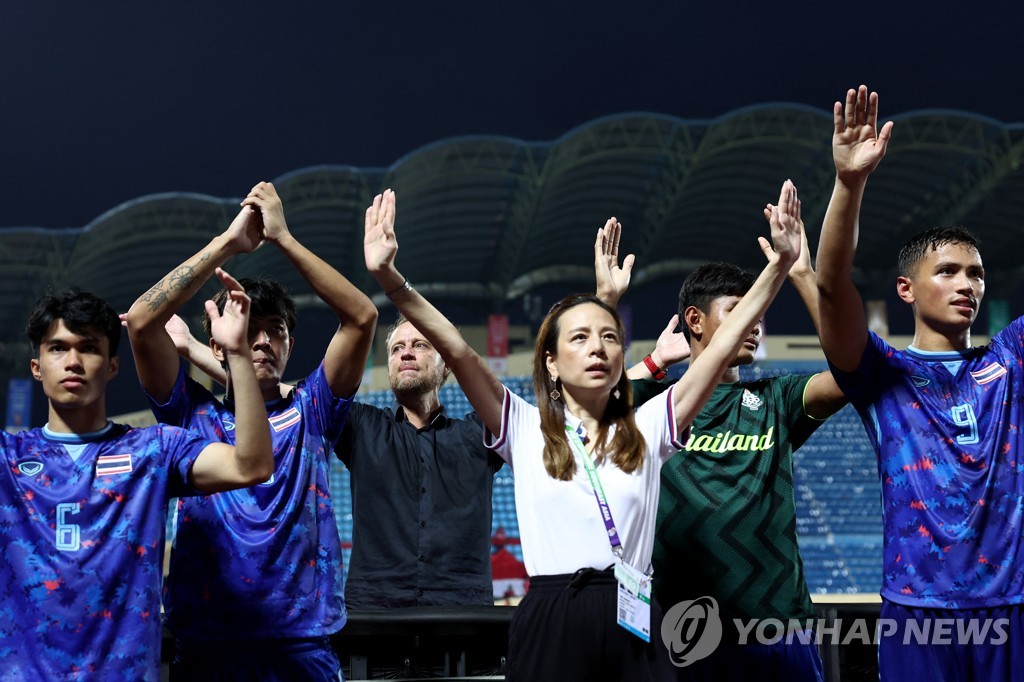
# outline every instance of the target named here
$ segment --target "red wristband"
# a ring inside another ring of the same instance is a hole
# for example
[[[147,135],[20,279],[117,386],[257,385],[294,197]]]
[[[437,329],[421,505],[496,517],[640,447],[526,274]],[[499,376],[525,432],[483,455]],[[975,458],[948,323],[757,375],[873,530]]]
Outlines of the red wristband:
[[[652,375],[655,380],[660,380],[665,378],[667,374],[665,370],[658,367],[650,354],[643,358],[643,362]]]

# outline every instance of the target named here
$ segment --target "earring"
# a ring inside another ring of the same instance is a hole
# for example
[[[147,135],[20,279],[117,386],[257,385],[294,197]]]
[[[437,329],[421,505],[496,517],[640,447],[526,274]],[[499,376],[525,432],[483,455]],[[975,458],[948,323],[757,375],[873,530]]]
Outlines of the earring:
[[[555,386],[549,393],[549,398],[553,401],[558,401],[562,395],[558,389],[560,383],[558,378],[553,379]]]
[[[621,394],[620,389],[616,388],[613,393],[613,397],[617,400],[621,398]]]

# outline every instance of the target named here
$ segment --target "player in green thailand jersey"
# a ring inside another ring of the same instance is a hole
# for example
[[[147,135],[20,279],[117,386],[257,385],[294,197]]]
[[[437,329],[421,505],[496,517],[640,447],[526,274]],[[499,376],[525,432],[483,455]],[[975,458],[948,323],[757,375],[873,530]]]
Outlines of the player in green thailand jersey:
[[[822,665],[813,642],[761,646],[750,631],[743,647],[733,619],[746,625],[753,619],[807,620],[814,616],[797,544],[792,455],[822,422],[847,402],[830,373],[777,377],[740,383],[738,366],[753,363],[763,327],[755,326],[710,399],[694,421],[684,449],[664,465],[654,555],[655,595],[666,611],[677,603],[708,595],[717,601],[724,628],[723,641],[711,656],[679,669],[680,679],[695,680],[749,679],[768,680],[821,680]],[[707,346],[717,329],[753,283],[753,275],[726,263],[710,263],[691,273],[680,290],[679,311],[661,336],[654,353],[629,371],[637,406],[668,387],[648,379],[663,376],[664,368],[689,356],[696,358]],[[817,323],[817,288],[807,247],[788,275]],[[616,293],[598,271],[598,294],[617,301]],[[773,207],[769,205],[764,214],[771,220]],[[681,318],[683,332],[673,332]]]

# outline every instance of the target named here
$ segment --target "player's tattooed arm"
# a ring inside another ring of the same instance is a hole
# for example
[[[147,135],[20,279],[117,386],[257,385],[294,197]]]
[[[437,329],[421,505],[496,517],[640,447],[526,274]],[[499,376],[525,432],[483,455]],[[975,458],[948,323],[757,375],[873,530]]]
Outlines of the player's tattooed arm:
[[[140,297],[139,301],[145,303],[151,311],[157,311],[170,301],[170,291],[180,291],[185,292],[190,296],[195,293],[201,283],[196,268],[187,263],[178,267],[161,280]],[[199,265],[209,261],[212,257],[212,253],[206,252],[199,256]]]
[[[152,287],[137,300],[147,305],[150,310],[154,311],[158,309],[167,302],[167,297],[165,280],[163,278]]]
[[[244,206],[223,234],[216,236],[202,249],[168,273],[138,299],[127,313],[126,321],[140,381],[149,395],[161,401],[168,398],[176,380],[178,368],[177,353],[174,343],[165,328],[166,324],[202,286],[214,273],[216,269],[236,254],[249,252],[258,247],[262,240],[262,224],[251,207]]]

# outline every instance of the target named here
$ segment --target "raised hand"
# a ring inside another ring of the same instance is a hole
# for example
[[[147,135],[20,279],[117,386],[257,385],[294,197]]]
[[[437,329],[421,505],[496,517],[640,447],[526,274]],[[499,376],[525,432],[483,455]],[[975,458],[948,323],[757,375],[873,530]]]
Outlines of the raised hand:
[[[232,221],[224,233],[232,247],[234,253],[250,253],[260,246],[263,240],[262,227],[258,212],[248,205],[243,205],[242,209]]]
[[[268,182],[260,182],[254,186],[242,203],[242,207],[249,207],[258,212],[258,224],[264,239],[271,242],[277,242],[290,235],[285,219],[282,201],[272,183]]]
[[[165,324],[165,329],[174,343],[175,347],[180,355],[187,355],[192,337],[190,330],[186,322],[175,313]]]
[[[869,93],[866,85],[861,85],[857,90],[850,89],[847,93],[845,104],[837,101],[834,106],[833,156],[838,178],[843,181],[854,181],[863,179],[874,170],[885,154],[893,126],[892,121],[885,123],[880,132],[877,128],[878,112],[878,96],[876,92]]]
[[[671,319],[656,341],[656,345],[652,358],[659,367],[666,368],[690,357],[691,350],[685,334],[682,330],[675,331],[681,321],[677,313]]]
[[[599,298],[610,305],[615,306],[628,287],[635,258],[633,254],[627,255],[620,268],[619,261],[619,245],[622,227],[615,217],[610,217],[598,231],[594,246],[594,264],[596,280],[596,293]]]
[[[396,200],[395,193],[389,189],[375,197],[372,204],[366,209],[365,218],[364,249],[364,258],[367,269],[372,273],[378,273],[394,267],[394,262],[398,247],[394,227],[396,208]]]
[[[811,253],[809,247],[804,223],[801,216],[802,202],[797,198],[796,207],[796,219],[801,239],[801,248],[800,255],[793,264],[788,273],[791,278],[809,275],[814,276],[814,272],[811,260]],[[766,219],[771,225],[771,220],[772,212],[776,207],[769,202],[763,212]]]
[[[219,312],[216,304],[211,300],[205,301],[205,308],[210,320],[212,338],[225,352],[237,354],[248,352],[248,329],[250,300],[238,281],[221,268],[216,268],[216,275],[221,281],[227,293],[223,312]]]
[[[757,237],[762,250],[769,262],[778,262],[789,267],[799,258],[801,252],[802,232],[799,220],[799,202],[795,185],[790,180],[786,180],[783,185],[777,205],[771,208],[769,219],[771,230],[771,243],[763,237]]]

